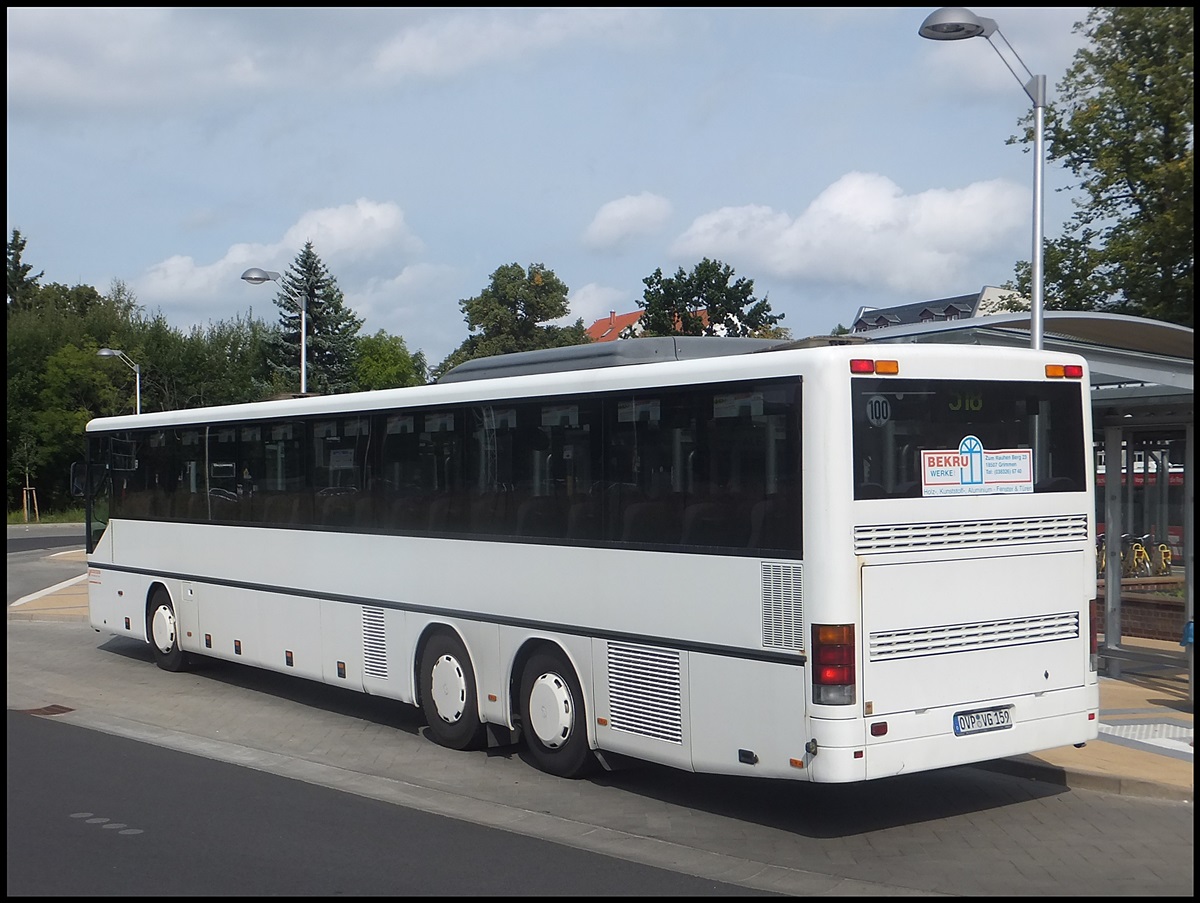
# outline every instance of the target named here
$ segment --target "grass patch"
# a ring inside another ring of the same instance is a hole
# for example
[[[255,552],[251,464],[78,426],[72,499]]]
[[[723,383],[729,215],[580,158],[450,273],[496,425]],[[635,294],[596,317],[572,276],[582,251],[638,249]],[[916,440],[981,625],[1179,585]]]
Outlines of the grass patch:
[[[7,525],[23,525],[27,523],[56,524],[85,524],[85,518],[84,509],[80,508],[57,512],[41,512],[39,518],[34,518],[31,512],[27,521],[25,512],[20,510],[8,512]]]

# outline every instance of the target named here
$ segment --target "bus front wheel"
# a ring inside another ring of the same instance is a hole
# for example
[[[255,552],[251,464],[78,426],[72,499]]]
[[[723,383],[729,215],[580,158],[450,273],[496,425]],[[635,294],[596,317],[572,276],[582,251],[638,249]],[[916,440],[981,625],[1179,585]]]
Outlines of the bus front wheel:
[[[589,747],[582,691],[574,670],[563,655],[551,651],[539,651],[530,657],[523,670],[519,700],[522,735],[527,749],[538,768],[550,774],[567,778],[581,777],[593,769],[597,762]]]
[[[470,750],[482,748],[486,742],[485,728],[479,717],[475,678],[469,656],[460,640],[452,634],[438,633],[431,636],[422,653],[419,680],[421,707],[427,721],[430,735],[439,745],[458,750]]]
[[[177,672],[185,670],[187,662],[178,640],[178,624],[169,594],[164,588],[160,587],[153,591],[149,608],[149,635],[155,661],[158,667],[166,671]]]

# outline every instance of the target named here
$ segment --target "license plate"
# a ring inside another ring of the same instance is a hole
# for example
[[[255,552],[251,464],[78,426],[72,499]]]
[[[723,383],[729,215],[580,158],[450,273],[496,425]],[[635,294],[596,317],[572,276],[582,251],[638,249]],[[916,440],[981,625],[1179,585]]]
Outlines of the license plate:
[[[955,713],[954,718],[954,733],[959,736],[1011,728],[1013,724],[1011,706],[993,708]]]

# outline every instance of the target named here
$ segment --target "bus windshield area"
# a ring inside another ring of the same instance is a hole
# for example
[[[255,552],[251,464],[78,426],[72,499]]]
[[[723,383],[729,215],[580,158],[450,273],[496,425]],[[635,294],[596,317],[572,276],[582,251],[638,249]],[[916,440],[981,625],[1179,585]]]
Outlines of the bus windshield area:
[[[1086,488],[1082,385],[1077,382],[1038,382],[962,380],[913,380],[872,377],[852,379],[854,494],[856,500],[1082,491]]]

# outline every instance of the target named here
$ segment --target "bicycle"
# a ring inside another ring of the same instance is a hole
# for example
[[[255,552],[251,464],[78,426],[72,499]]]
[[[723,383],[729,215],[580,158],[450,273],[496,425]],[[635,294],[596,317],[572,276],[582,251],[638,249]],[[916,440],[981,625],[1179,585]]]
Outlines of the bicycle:
[[[1122,549],[1123,569],[1123,576],[1130,577],[1152,577],[1153,570],[1149,555],[1146,549],[1145,542],[1149,539],[1148,535],[1137,538],[1128,535],[1123,538],[1127,540],[1128,555],[1125,554],[1126,549]]]
[[[1158,556],[1155,565],[1155,576],[1168,576],[1171,574],[1173,561],[1169,544],[1163,543],[1157,547]]]

